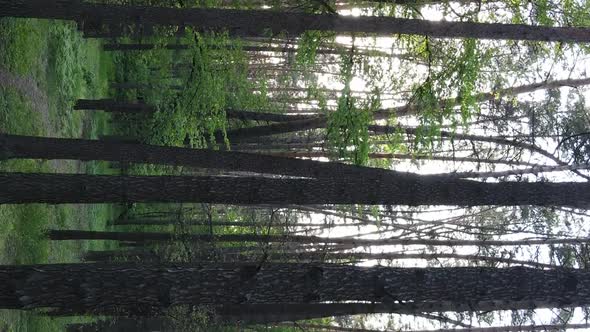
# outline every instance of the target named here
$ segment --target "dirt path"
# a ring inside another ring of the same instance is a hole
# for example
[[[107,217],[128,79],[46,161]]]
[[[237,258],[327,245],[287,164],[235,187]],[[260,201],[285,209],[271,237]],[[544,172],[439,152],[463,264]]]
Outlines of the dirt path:
[[[54,131],[49,116],[49,107],[47,95],[37,86],[37,82],[30,76],[24,76],[16,75],[0,67],[0,86],[13,88],[29,99],[34,110],[40,114],[43,122],[43,126],[49,134]]]
[[[39,88],[35,79],[30,76],[23,76],[14,74],[3,68],[0,68],[0,87],[11,88],[16,90],[23,96],[27,98],[31,104],[33,110],[41,115],[42,126],[46,135],[51,137],[56,135],[56,129],[50,118],[49,100],[46,93]],[[50,160],[49,164],[55,171],[68,173],[75,172],[81,172],[82,164],[78,161]]]

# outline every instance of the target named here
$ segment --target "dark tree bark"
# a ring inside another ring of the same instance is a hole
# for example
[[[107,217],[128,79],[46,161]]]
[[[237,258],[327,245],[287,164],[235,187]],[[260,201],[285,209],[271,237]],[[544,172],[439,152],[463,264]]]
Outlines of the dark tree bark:
[[[149,264],[111,264],[8,265],[0,267],[0,308],[11,309],[51,308],[99,313],[117,308],[123,312],[153,313],[174,305],[218,305],[333,302],[358,301],[394,303],[398,301],[431,302],[449,302],[461,305],[489,301],[498,301],[507,305],[514,301],[550,301],[562,307],[590,303],[590,271],[569,269],[542,270],[520,267],[502,269],[486,268],[400,268],[348,266],[324,264],[188,264],[153,265]]]
[[[249,138],[282,134],[326,127],[327,122],[327,118],[323,116],[313,118],[293,120],[274,124],[243,128],[226,131],[226,135],[232,144],[242,142]],[[221,132],[216,132],[216,138],[218,142],[222,143],[225,135]]]
[[[103,50],[108,51],[137,51],[152,50],[157,48],[161,48],[171,50],[185,50],[190,49],[191,46],[186,44],[173,44],[159,45],[147,43],[109,43],[103,45]],[[297,52],[297,48],[289,47],[263,46],[245,45],[240,47],[243,51],[250,52],[262,52],[285,53],[293,53]],[[322,48],[316,50],[316,54],[338,55],[343,53],[343,51],[335,49],[320,49]],[[373,54],[386,56],[388,54],[377,51]],[[359,52],[357,54],[373,55],[372,52]],[[212,49],[216,49],[220,46],[211,46]]]
[[[373,303],[323,303],[287,304],[283,303],[267,304],[252,304],[209,306],[214,311],[213,320],[222,324],[266,324],[329,317],[368,314],[391,313],[414,315],[419,315],[427,313],[454,312],[487,312],[501,310],[514,310],[550,308],[564,307],[564,303],[547,301],[489,301],[462,303],[457,303],[446,301],[428,302],[395,304]],[[88,313],[79,309],[65,310],[51,310],[47,315],[55,317],[81,315]],[[103,313],[113,316],[119,316],[128,314],[141,315],[138,311],[125,312],[117,311],[115,307],[111,310],[104,309]],[[583,306],[579,303],[572,303],[565,306],[569,308]]]
[[[185,225],[206,226],[210,225],[215,226],[250,227],[262,227],[267,228],[270,224],[263,222],[253,222],[231,221],[216,221],[210,222],[206,220],[189,220],[167,219],[145,218],[129,218],[114,221],[113,224],[118,225],[141,225],[148,226],[155,225],[153,226],[174,225]],[[328,223],[274,223],[269,226],[272,227],[314,227],[318,226],[321,227],[331,225]],[[364,225],[364,223],[353,224],[339,225],[340,226],[357,226]]]
[[[355,166],[336,163],[324,163],[315,161],[294,159],[235,152],[227,152],[202,149],[196,149],[156,146],[109,140],[105,141],[49,138],[9,135],[0,134],[0,159],[7,158],[51,159],[96,160],[113,161],[125,163],[146,163],[179,166],[187,166],[203,168],[222,169],[228,171],[242,171],[260,173],[288,175],[304,177],[325,177],[344,176],[365,177],[367,181],[378,180],[381,176],[394,174],[390,171],[381,169]],[[396,173],[401,176],[412,177],[407,173]]]
[[[590,242],[590,238],[542,239],[514,240],[453,240],[421,239],[360,239],[345,237],[327,237],[292,235],[273,235],[239,234],[212,235],[208,234],[183,234],[148,232],[114,232],[67,230],[51,230],[47,233],[50,240],[107,240],[130,241],[167,241],[178,240],[212,242],[248,242],[277,243],[290,242],[311,244],[320,243],[345,244],[355,246],[405,245],[450,246],[519,246],[542,245],[575,244],[582,244]]]
[[[86,99],[79,99],[74,106],[74,110],[100,110],[108,112],[114,112],[137,113],[150,113],[155,111],[155,108],[149,105],[141,103],[132,103],[116,101],[111,99],[90,100]]]
[[[332,15],[317,15],[292,12],[276,12],[265,10],[185,9],[95,4],[70,0],[1,0],[0,5],[0,13],[4,16],[57,19],[98,22],[106,24],[117,24],[135,22],[151,26],[166,25],[184,26],[189,25],[201,30],[217,30],[226,29],[234,35],[251,36],[264,36],[269,30],[275,33],[285,32],[291,35],[298,35],[308,30],[369,33],[380,35],[409,34],[427,35],[434,37],[531,40],[573,42],[590,42],[590,30],[582,28],[531,26],[508,24],[493,24],[465,22],[428,21],[387,17],[356,17]]]
[[[257,112],[241,110],[226,110],[226,114],[228,118],[237,119],[247,121],[257,121],[280,122],[295,121],[306,120],[314,118],[313,116],[297,115],[288,115],[277,113]]]
[[[67,174],[0,173],[0,204],[44,203],[55,204],[71,203],[190,202],[201,202],[227,204],[344,204],[395,205],[451,205],[468,206],[491,205],[509,206],[528,205],[588,208],[590,200],[590,183],[572,182],[555,183],[541,182],[534,183],[518,182],[487,183],[449,178],[429,178],[394,176],[368,183],[366,178],[319,179],[293,179],[258,177],[220,177],[154,176],[110,176]]]

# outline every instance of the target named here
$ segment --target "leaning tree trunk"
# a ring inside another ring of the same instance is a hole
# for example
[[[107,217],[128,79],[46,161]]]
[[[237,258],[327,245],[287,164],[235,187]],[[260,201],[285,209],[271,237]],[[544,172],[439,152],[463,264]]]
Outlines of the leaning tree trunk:
[[[563,268],[550,270],[543,270],[520,267],[500,269],[492,268],[405,268],[367,267],[321,264],[143,264],[105,264],[10,265],[0,267],[0,309],[32,309],[41,308],[84,311],[98,314],[116,308],[122,312],[154,313],[175,305],[220,305],[335,302],[359,301],[380,303],[411,302],[449,302],[462,305],[487,301],[509,304],[514,301],[548,301],[559,303],[563,307],[590,303],[590,271]]]
[[[453,38],[505,39],[574,42],[590,42],[590,30],[582,28],[535,26],[465,22],[429,21],[388,17],[358,17],[334,15],[322,15],[291,12],[280,12],[261,10],[204,9],[196,8],[187,9],[96,4],[71,0],[0,0],[0,12],[2,16],[57,19],[96,22],[107,24],[137,23],[152,26],[191,26],[199,30],[228,30],[231,34],[245,36],[267,36],[269,31],[276,33],[285,32],[290,35],[299,35],[309,30],[341,32],[373,33],[378,35],[413,34],[436,37]]]
[[[188,166],[201,168],[222,169],[228,171],[239,171],[297,176],[302,177],[327,177],[342,176],[363,177],[368,181],[380,181],[381,176],[395,174],[406,177],[411,176],[406,173],[397,173],[383,169],[355,166],[336,163],[326,163],[309,160],[302,160],[245,153],[147,145],[123,141],[106,140],[102,141],[77,139],[70,139],[35,137],[0,134],[0,158],[59,159],[115,161],[125,163],[145,163],[178,166]]]
[[[545,182],[530,183],[520,182],[487,183],[443,177],[395,176],[368,183],[366,178],[342,177],[338,179],[295,179],[258,177],[122,176],[67,174],[0,173],[0,204],[45,203],[53,204],[74,203],[123,203],[138,202],[145,203],[200,202],[226,204],[355,204],[382,205],[448,205],[471,206],[489,205],[508,206],[528,205],[549,206],[565,206],[579,208],[588,208],[590,200],[590,183],[574,182],[553,183]]]

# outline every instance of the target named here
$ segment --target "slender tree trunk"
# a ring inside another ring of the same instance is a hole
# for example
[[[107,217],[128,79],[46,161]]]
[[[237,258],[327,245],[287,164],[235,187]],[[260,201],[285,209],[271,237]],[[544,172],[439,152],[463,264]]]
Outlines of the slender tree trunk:
[[[103,50],[108,51],[140,51],[151,50],[159,48],[170,50],[185,50],[190,49],[191,46],[186,44],[171,44],[159,45],[147,43],[109,43],[103,45]],[[262,52],[285,53],[294,53],[298,51],[298,48],[288,47],[265,46],[245,45],[240,47],[241,50],[248,52]],[[324,49],[320,48],[315,51],[316,54],[320,54],[339,55],[343,53],[343,51],[335,49]],[[375,51],[360,52],[360,51],[356,53],[362,55],[385,56],[389,55],[386,53]],[[224,46],[212,46],[212,49],[221,48]],[[401,57],[405,55],[397,55]]]
[[[320,128],[324,127],[327,123],[327,118],[322,116],[312,119],[300,120],[253,127],[243,128],[227,131],[225,136],[233,143],[245,142],[247,138],[282,134]],[[521,149],[526,149],[532,152],[537,153],[561,165],[565,164],[552,154],[531,144],[492,136],[475,135],[447,132],[449,131],[440,131],[441,137],[449,137],[458,140],[464,140],[493,143],[510,146]],[[377,135],[394,134],[401,132],[410,135],[415,135],[419,134],[419,128],[415,127],[388,126],[386,125],[370,125],[367,129]],[[216,133],[217,141],[222,142],[224,137],[222,132]]]
[[[574,244],[590,243],[590,238],[541,239],[509,240],[448,240],[426,239],[361,239],[345,237],[326,237],[291,235],[273,235],[239,234],[214,235],[206,234],[183,234],[148,232],[114,232],[67,230],[49,230],[48,235],[51,240],[108,240],[131,241],[165,241],[178,240],[212,242],[256,242],[279,243],[291,242],[300,243],[327,243],[360,246],[405,245],[450,246],[520,246],[543,245]]]
[[[590,33],[588,29],[581,28],[534,26],[507,24],[494,24],[467,22],[430,21],[389,17],[357,17],[333,15],[318,15],[293,12],[277,12],[261,10],[200,9],[194,8],[186,9],[95,4],[70,0],[1,0],[0,5],[0,12],[4,16],[74,20],[82,20],[114,24],[134,22],[152,26],[162,25],[167,26],[192,26],[198,29],[209,30],[217,30],[228,29],[233,35],[250,36],[262,36],[268,34],[269,30],[275,33],[285,32],[291,35],[299,35],[308,30],[368,33],[380,35],[411,34],[426,35],[434,37],[458,38],[506,39],[573,42],[590,42]]]
[[[280,122],[307,120],[315,117],[312,116],[300,115],[288,115],[277,113],[254,112],[250,111],[238,110],[226,110],[226,114],[228,118],[237,119],[247,121],[257,121]]]
[[[571,79],[551,81],[541,82],[509,88],[506,88],[495,91],[478,94],[476,98],[478,102],[493,100],[507,96],[528,93],[540,90],[551,89],[562,87],[578,87],[590,84],[590,78],[583,78],[581,79]],[[376,120],[385,119],[389,118],[393,114],[400,116],[414,115],[419,113],[421,110],[411,105],[405,105],[395,108],[378,110],[373,115]],[[461,101],[457,99],[449,99],[441,102],[441,105],[457,104]],[[315,125],[319,128],[326,126],[326,120],[319,120],[320,117],[316,117]]]
[[[101,110],[109,112],[141,113],[150,113],[155,111],[154,107],[141,103],[135,103],[121,102],[110,99],[91,100],[83,99],[79,99],[74,106],[74,110]]]
[[[393,153],[370,153],[368,157],[375,159],[396,159],[419,160],[424,160],[445,161],[462,163],[462,162],[490,164],[501,164],[519,166],[529,166],[536,169],[543,167],[542,165],[521,161],[502,160],[492,159],[486,159],[471,157],[463,157],[443,156],[435,155],[431,156]],[[264,154],[273,156],[289,158],[328,158],[332,156],[330,154],[322,151],[307,151],[303,152],[299,151],[290,152],[269,152]],[[469,177],[467,176],[458,176],[452,173],[447,174],[457,177]],[[564,169],[567,166],[556,166]],[[466,173],[460,175],[469,175]]]
[[[288,133],[320,128],[325,127],[327,123],[327,118],[323,116],[316,118],[297,120],[267,125],[230,130],[225,133],[231,143],[238,143],[243,141],[248,138],[255,137],[268,136]],[[223,142],[224,137],[222,132],[216,133],[216,138],[218,142]]]
[[[517,175],[534,174],[556,172],[571,171],[583,169],[587,169],[590,167],[587,165],[565,165],[561,166],[539,166],[521,169],[516,169],[504,171],[475,172],[458,172],[452,173],[452,176],[459,178],[482,178],[501,177]]]
[[[499,99],[508,96],[512,96],[542,90],[553,89],[561,87],[578,87],[590,84],[590,76],[589,78],[575,79],[570,79],[550,81],[540,82],[508,88],[505,88],[494,91],[477,94],[475,97],[478,102],[482,102]],[[400,116],[417,115],[421,110],[412,105],[406,105],[395,108],[379,110],[374,113],[374,119],[387,119],[393,115]],[[460,103],[460,99],[456,98],[440,101],[441,108],[448,105],[456,105]]]
[[[293,252],[285,253],[277,252],[268,254],[267,260],[275,261],[317,262],[363,260],[416,260],[420,259],[429,260],[450,259],[477,262],[481,262],[500,263],[533,267],[540,268],[556,268],[557,266],[553,264],[538,263],[538,262],[499,257],[475,255],[466,255],[442,253],[426,254],[396,253],[361,253],[357,252],[351,253],[325,253],[320,251],[304,252]],[[251,260],[256,261],[256,258],[252,259],[252,256],[236,253],[238,254],[228,254],[224,255],[224,261],[235,261],[235,262]]]
[[[127,219],[115,220],[114,225],[142,225],[147,226],[152,225],[156,226],[169,225],[185,225],[206,226],[210,225],[215,226],[250,227],[269,227],[268,223],[262,222],[225,221],[215,221],[211,222],[204,220],[189,220],[167,219],[143,218],[131,218]],[[301,222],[297,223],[274,223],[269,226],[273,227],[318,227],[331,225],[327,223],[306,223]],[[359,226],[364,224],[359,223],[357,224],[352,224],[338,225],[341,226]]]

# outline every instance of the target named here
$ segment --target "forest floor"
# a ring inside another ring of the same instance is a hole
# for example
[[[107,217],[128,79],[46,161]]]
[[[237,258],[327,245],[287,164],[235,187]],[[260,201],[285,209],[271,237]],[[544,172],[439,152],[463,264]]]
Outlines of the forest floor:
[[[84,138],[95,138],[109,131],[109,115],[101,112],[72,111],[73,102],[79,98],[102,98],[108,94],[108,81],[112,74],[112,62],[108,55],[100,51],[100,41],[83,39],[73,24],[57,22],[3,18],[0,22],[0,133],[55,137]],[[77,262],[84,251],[103,249],[110,244],[98,241],[79,241],[51,242],[44,237],[46,229],[71,229],[104,230],[108,221],[114,217],[119,209],[112,205],[55,205],[30,204],[26,205],[0,205],[0,264],[27,264]],[[20,160],[0,161],[0,172],[31,172],[104,174],[113,172],[104,162]],[[13,311],[0,311],[0,331],[63,331],[63,326],[71,319],[56,319]]]

